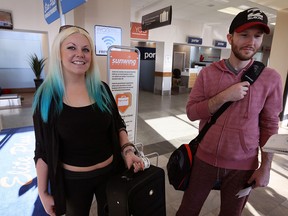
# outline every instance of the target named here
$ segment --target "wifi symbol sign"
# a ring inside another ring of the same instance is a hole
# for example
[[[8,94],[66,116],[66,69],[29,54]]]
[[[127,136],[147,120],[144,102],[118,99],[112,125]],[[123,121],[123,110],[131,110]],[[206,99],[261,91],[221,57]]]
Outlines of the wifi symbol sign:
[[[107,47],[111,47],[109,46],[113,45],[114,41],[115,43],[115,38],[114,38],[111,36],[106,36],[102,38],[102,39],[105,43]]]

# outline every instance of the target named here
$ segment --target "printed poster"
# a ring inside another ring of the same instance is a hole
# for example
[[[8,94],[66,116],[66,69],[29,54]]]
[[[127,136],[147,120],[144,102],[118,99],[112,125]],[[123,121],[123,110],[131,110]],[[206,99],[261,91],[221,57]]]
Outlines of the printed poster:
[[[111,51],[109,57],[110,55],[110,60],[109,83],[110,87],[116,101],[120,114],[126,123],[129,140],[130,141],[135,143],[136,126],[138,103],[138,91],[139,73],[138,75],[139,67],[139,58],[138,54],[134,51]]]

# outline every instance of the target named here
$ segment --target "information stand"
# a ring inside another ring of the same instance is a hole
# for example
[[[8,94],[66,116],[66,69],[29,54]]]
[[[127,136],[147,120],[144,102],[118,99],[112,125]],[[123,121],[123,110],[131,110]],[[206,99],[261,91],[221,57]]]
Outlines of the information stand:
[[[140,51],[136,48],[127,47],[121,46],[111,46],[108,48],[107,55],[108,59],[107,63],[108,73],[108,84],[116,101],[120,114],[126,123],[129,141],[136,143],[137,120],[138,112],[138,97],[139,93],[140,61]]]
[[[282,154],[288,155],[288,134],[275,134],[271,136],[266,143],[262,148],[263,151],[265,152],[269,152],[273,153]]]

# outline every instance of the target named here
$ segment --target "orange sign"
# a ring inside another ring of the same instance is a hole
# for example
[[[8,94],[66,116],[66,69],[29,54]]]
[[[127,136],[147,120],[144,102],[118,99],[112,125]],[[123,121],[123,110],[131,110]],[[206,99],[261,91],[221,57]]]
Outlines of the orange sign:
[[[142,31],[142,28],[141,23],[139,23],[131,22],[130,25],[130,37],[133,38],[144,39],[148,39],[149,35],[149,31],[148,30]]]
[[[109,85],[111,89],[113,95],[117,104],[118,110],[126,124],[126,129],[128,133],[128,140],[135,142],[137,111],[137,106],[139,79],[140,51],[136,48],[119,47],[115,46],[115,50],[108,50],[109,81]]]
[[[113,69],[127,69],[129,70],[138,69],[138,56],[136,52],[132,52],[128,51],[129,52],[119,51],[112,51],[110,55],[110,68]]]
[[[131,101],[132,97],[131,93],[127,92],[129,93],[118,94],[117,93],[115,97],[117,105],[120,112],[123,113],[131,106]]]

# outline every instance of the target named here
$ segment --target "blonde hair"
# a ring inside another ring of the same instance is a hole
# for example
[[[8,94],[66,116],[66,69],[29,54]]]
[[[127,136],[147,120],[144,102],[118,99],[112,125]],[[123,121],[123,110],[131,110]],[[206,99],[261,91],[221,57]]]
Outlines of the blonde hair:
[[[39,107],[42,118],[44,122],[47,122],[49,117],[49,112],[52,100],[55,102],[55,111],[58,115],[62,111],[63,105],[63,96],[65,92],[63,71],[62,69],[62,65],[60,48],[64,40],[72,34],[79,33],[85,36],[88,40],[91,47],[91,63],[86,73],[86,83],[88,94],[102,111],[107,111],[111,114],[110,104],[111,106],[111,101],[109,95],[100,79],[100,75],[95,56],[93,52],[94,45],[92,40],[88,32],[80,27],[74,26],[70,26],[66,28],[59,32],[54,41],[51,49],[51,53],[49,58],[48,73],[44,81],[36,92],[33,103],[33,112],[38,107]]]

